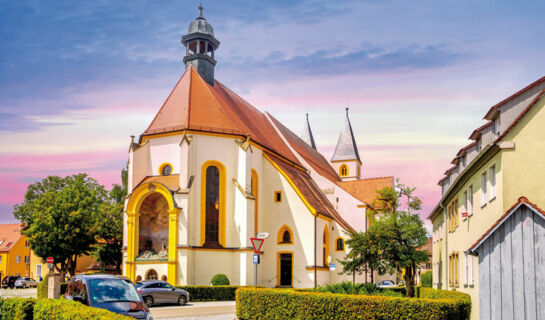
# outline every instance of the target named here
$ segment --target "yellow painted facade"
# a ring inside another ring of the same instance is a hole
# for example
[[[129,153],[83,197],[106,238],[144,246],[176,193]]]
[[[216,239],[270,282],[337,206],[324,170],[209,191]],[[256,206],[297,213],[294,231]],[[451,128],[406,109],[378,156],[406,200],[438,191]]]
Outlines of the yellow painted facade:
[[[1,260],[0,265],[0,278],[4,278],[6,276],[11,276],[15,275],[22,276],[26,276],[30,274],[29,269],[29,263],[25,263],[25,261],[29,261],[30,257],[30,250],[27,246],[27,239],[25,236],[21,236],[20,238],[11,245],[9,251],[1,252],[0,253]]]
[[[470,294],[472,301],[472,319],[479,319],[479,281],[478,258],[464,253],[523,195],[541,208],[545,208],[545,194],[543,187],[545,176],[544,164],[545,152],[545,114],[543,110],[545,99],[540,99],[500,141],[485,148],[468,167],[463,170],[457,180],[443,198],[430,217],[433,225],[433,262],[434,274],[433,287],[460,291]],[[473,194],[473,205],[465,199]],[[492,184],[495,171],[495,192]],[[461,215],[468,211],[469,217],[465,218]],[[483,187],[483,181],[486,181],[486,194]],[[458,219],[457,225],[450,220]]]

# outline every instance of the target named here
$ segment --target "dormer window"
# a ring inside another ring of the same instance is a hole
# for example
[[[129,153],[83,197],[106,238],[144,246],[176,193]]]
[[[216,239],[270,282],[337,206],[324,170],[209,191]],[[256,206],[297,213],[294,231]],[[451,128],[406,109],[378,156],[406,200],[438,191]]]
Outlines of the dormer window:
[[[476,151],[479,152],[481,151],[481,149],[482,145],[481,147],[482,142],[480,138],[479,138],[476,143]]]

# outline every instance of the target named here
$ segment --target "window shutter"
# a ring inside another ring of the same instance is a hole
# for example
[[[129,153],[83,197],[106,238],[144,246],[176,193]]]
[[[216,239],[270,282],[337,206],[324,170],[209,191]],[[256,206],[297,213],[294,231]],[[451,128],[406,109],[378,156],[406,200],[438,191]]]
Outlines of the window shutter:
[[[472,255],[470,255],[469,258],[469,285],[474,285],[474,258],[476,258]]]

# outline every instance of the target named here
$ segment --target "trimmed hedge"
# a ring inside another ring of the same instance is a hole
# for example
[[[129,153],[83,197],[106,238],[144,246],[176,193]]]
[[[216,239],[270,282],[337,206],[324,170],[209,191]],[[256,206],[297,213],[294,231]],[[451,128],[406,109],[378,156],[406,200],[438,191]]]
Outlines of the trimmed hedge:
[[[129,320],[133,318],[116,314],[104,309],[90,307],[74,301],[62,299],[42,299],[37,301],[34,307],[34,320],[70,320],[74,319],[85,320]]]
[[[9,298],[7,299],[0,299],[0,320],[10,320],[14,319],[21,320],[32,320],[33,318],[34,306],[37,300],[33,298]]]
[[[432,287],[432,271],[428,271],[423,273],[420,275],[421,282],[421,285],[424,287]]]
[[[177,287],[186,290],[189,294],[189,300],[197,302],[198,301],[234,301],[236,298],[235,293],[239,286],[179,286]]]
[[[230,285],[230,283],[228,277],[224,274],[217,274],[213,276],[211,280],[211,285],[215,286],[224,285]]]
[[[441,292],[432,292],[425,290],[421,293],[427,298],[403,298],[376,296],[354,295],[308,292],[304,292],[292,290],[266,289],[240,288],[236,293],[236,307],[237,317],[242,320],[263,319],[344,319],[348,320],[353,319],[396,319],[437,320],[441,319],[456,320],[469,319],[471,304],[469,296],[463,293],[447,291]]]
[[[48,286],[48,274],[46,274],[41,283],[38,284],[37,289],[37,298],[40,299],[45,299],[47,298]],[[60,294],[62,297],[66,291],[66,290],[68,283],[61,283],[60,286]]]

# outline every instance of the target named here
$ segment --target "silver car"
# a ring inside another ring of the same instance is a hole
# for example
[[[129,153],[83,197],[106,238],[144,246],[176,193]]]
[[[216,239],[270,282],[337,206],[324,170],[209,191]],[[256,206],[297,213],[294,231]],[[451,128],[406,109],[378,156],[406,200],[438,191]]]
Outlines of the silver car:
[[[164,281],[158,280],[144,280],[142,281],[136,282],[136,286],[143,299],[144,303],[149,307],[159,304],[176,303],[179,305],[185,305],[189,300],[189,293],[182,289],[174,287],[168,283]]]
[[[21,277],[15,281],[15,288],[26,288],[37,287],[38,283],[37,281],[29,277]]]

